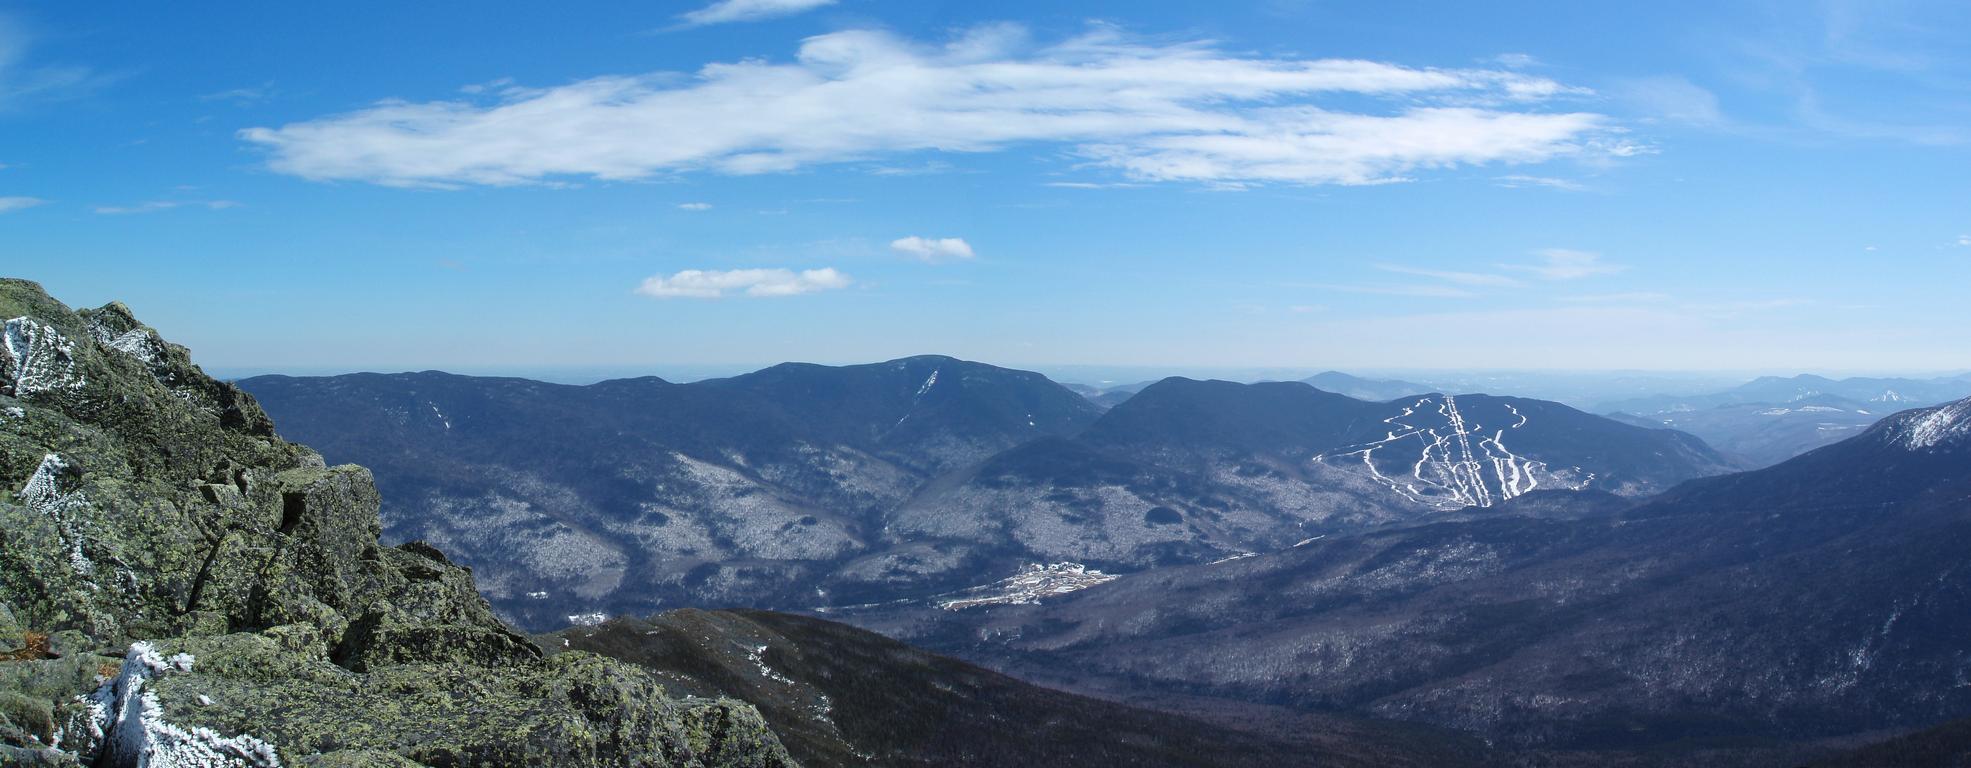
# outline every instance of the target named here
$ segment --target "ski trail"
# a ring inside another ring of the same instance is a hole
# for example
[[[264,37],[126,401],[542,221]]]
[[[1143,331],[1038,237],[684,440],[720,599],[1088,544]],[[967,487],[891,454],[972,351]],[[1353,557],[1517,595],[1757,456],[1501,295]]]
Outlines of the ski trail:
[[[1384,439],[1344,447],[1313,458],[1324,463],[1331,457],[1359,460],[1371,479],[1408,500],[1447,511],[1468,506],[1492,507],[1550,484],[1577,490],[1591,486],[1597,476],[1578,467],[1556,472],[1546,462],[1516,453],[1508,444],[1508,434],[1528,426],[1530,418],[1511,403],[1498,404],[1512,420],[1508,426],[1489,428],[1467,413],[1453,394],[1422,397],[1381,422],[1387,426]],[[1383,472],[1383,466],[1403,467],[1404,471]],[[1409,454],[1406,445],[1414,445],[1415,454]]]

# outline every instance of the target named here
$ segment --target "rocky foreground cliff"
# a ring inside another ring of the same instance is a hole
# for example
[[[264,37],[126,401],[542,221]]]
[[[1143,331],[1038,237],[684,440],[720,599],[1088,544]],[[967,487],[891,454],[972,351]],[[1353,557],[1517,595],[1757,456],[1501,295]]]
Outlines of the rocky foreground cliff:
[[[0,280],[0,682],[0,765],[187,766],[780,766],[794,763],[752,706],[727,699],[668,696],[656,676],[638,667],[580,651],[549,655],[499,622],[475,590],[472,574],[427,545],[379,546],[378,496],[366,469],[329,466],[305,447],[282,441],[251,397],[200,372],[184,348],[167,343],[120,304],[73,312],[28,281]]]

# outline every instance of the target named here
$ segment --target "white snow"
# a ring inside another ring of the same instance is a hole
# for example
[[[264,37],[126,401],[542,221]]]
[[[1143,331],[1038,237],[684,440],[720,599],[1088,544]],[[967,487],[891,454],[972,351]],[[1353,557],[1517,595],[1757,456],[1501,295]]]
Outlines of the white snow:
[[[1933,448],[1949,440],[1971,435],[1971,398],[1912,415],[1900,425],[1898,435],[1903,445],[1910,450],[1920,450]]]
[[[99,343],[108,349],[131,356],[149,366],[155,366],[161,361],[163,342],[151,331],[142,327],[119,334],[114,334],[112,330],[96,322],[92,322],[89,328],[90,335]]]
[[[47,517],[54,523],[60,541],[68,551],[71,568],[81,576],[93,576],[96,566],[84,554],[79,523],[80,516],[88,510],[88,500],[81,491],[63,491],[59,477],[70,468],[69,462],[59,454],[49,453],[44,458],[18,494],[18,498],[27,508]]]
[[[41,392],[80,389],[87,381],[76,369],[73,344],[53,327],[23,316],[5,321],[4,329],[0,329],[0,392],[22,398]]]
[[[771,669],[765,662],[763,656],[768,647],[767,645],[760,645],[748,650],[748,659],[757,666],[763,676],[784,684],[793,685],[795,681]]]
[[[580,614],[570,615],[566,617],[570,624],[577,626],[597,626],[608,620],[609,615],[602,612],[590,612]]]
[[[939,370],[935,369],[923,383],[917,391],[915,396],[920,398],[934,387],[938,380]]]
[[[164,658],[149,642],[136,642],[129,648],[119,674],[88,697],[89,708],[100,719],[90,727],[104,738],[102,760],[90,755],[85,762],[143,768],[280,768],[280,761],[273,745],[245,733],[227,738],[206,727],[185,728],[166,721],[152,683],[162,676],[191,671],[196,659],[183,653]],[[210,701],[201,696],[201,704]]]

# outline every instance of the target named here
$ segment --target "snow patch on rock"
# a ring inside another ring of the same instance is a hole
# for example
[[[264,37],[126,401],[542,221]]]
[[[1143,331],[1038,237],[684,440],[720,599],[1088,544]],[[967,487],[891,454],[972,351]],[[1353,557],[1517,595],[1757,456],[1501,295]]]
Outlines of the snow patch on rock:
[[[191,671],[196,659],[183,652],[166,658],[149,642],[137,642],[129,648],[120,672],[88,697],[89,708],[101,718],[90,730],[99,737],[100,755],[85,755],[90,763],[141,768],[279,768],[281,762],[273,745],[247,734],[225,737],[206,727],[186,728],[166,720],[154,689],[154,681],[167,675]]]
[[[38,393],[79,390],[85,385],[87,379],[77,370],[73,343],[53,327],[24,316],[6,320],[0,329],[0,393],[22,398]]]
[[[89,502],[83,492],[64,488],[71,482],[68,478],[76,474],[74,466],[58,454],[48,453],[17,495],[27,508],[48,518],[55,524],[60,541],[68,553],[71,567],[77,574],[87,577],[95,574],[95,565],[83,552],[83,538],[78,522],[89,511]]]
[[[91,336],[100,344],[106,348],[135,358],[148,366],[155,366],[161,363],[164,355],[163,342],[153,331],[145,328],[138,328],[120,333],[100,323],[92,323],[89,329]]]

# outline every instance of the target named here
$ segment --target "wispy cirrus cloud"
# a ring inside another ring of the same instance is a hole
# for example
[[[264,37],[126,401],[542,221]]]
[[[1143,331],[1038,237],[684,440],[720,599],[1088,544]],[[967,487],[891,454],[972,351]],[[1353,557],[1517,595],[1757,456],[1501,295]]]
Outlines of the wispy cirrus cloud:
[[[1020,26],[1000,25],[975,29],[943,45],[928,45],[881,31],[855,30],[808,37],[790,63],[756,59],[707,65],[688,77],[668,73],[600,77],[548,88],[507,87],[480,100],[390,101],[345,114],[243,131],[241,138],[266,150],[272,170],[316,180],[353,180],[399,186],[516,185],[578,178],[629,180],[692,172],[759,174],[928,152],[982,153],[1038,144],[1062,148],[1086,169],[1140,182],[1189,182],[1215,186],[1373,184],[1403,181],[1421,172],[1455,167],[1536,164],[1557,158],[1627,156],[1640,150],[1609,116],[1555,106],[1581,90],[1509,69],[1437,69],[1361,60],[1265,57],[1227,52],[1208,42],[1142,42],[1107,27],[1057,44],[1037,45]]]
[[[714,299],[736,296],[759,298],[789,296],[845,288],[853,284],[851,278],[833,268],[811,269],[797,272],[789,269],[768,269],[702,270],[684,270],[667,276],[661,275],[646,278],[636,290],[637,294],[659,299],[678,298]]]
[[[922,261],[934,263],[949,261],[968,260],[974,258],[975,254],[971,245],[961,238],[927,238],[919,236],[908,236],[892,241],[890,245],[891,249]]]
[[[202,94],[195,97],[197,101],[210,103],[215,102],[229,103],[238,106],[245,106],[265,101],[274,97],[277,92],[273,83],[264,83],[257,86],[241,87]]]
[[[7,109],[29,101],[62,99],[85,93],[109,81],[109,77],[91,68],[82,66],[33,63],[28,59],[35,37],[27,27],[5,13],[0,13],[0,109]]]
[[[838,0],[720,0],[708,6],[683,14],[679,17],[685,26],[703,26],[726,23],[758,21],[795,15],[826,6],[834,5]]]
[[[1626,265],[1613,264],[1605,261],[1599,253],[1561,248],[1549,248],[1534,253],[1540,260],[1531,264],[1512,264],[1500,265],[1505,269],[1524,272],[1544,280],[1556,281],[1573,280],[1621,272],[1627,269]]]
[[[239,207],[240,203],[229,200],[155,200],[126,205],[112,205],[98,206],[93,209],[95,213],[106,215],[121,215],[153,213],[189,207],[213,210],[220,210]]]
[[[1657,292],[1636,291],[1630,292],[1573,295],[1560,297],[1558,300],[1565,303],[1606,305],[1621,304],[1656,304],[1670,301],[1672,297],[1668,294]]]
[[[1501,187],[1516,188],[1538,187],[1573,192],[1582,192],[1588,189],[1586,185],[1569,179],[1520,174],[1510,174],[1494,178],[1496,183]]]
[[[1471,298],[1479,296],[1477,292],[1464,288],[1438,284],[1344,284],[1322,283],[1288,283],[1287,287],[1319,289],[1351,293],[1419,298]]]
[[[1428,269],[1388,264],[1379,264],[1376,268],[1389,272],[1428,278],[1461,285],[1491,287],[1515,287],[1523,284],[1520,280],[1504,275],[1488,273]]]
[[[39,198],[26,196],[0,196],[0,213],[6,213],[25,209],[45,204],[45,200]]]

